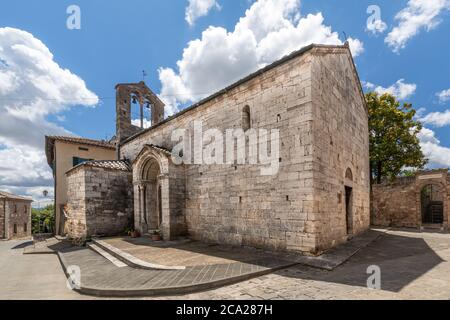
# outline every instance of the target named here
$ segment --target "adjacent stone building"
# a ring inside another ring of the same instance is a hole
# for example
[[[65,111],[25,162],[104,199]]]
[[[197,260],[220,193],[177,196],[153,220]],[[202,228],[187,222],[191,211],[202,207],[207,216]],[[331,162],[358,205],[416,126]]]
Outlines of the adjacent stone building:
[[[6,192],[0,191],[0,239],[4,239],[9,240],[27,238],[31,237],[31,204],[33,200],[29,198],[15,195]]]
[[[71,229],[73,235],[101,233],[108,234],[117,231],[115,223],[105,220],[118,218],[118,211],[127,213],[134,210],[134,227],[143,233],[160,230],[164,239],[168,240],[183,236],[202,241],[213,243],[250,246],[275,250],[317,253],[341,243],[351,237],[367,230],[370,224],[370,209],[368,115],[363,92],[348,44],[343,46],[325,45],[310,45],[258,71],[167,119],[163,118],[164,105],[143,82],[136,84],[121,84],[117,86],[117,158],[131,167],[132,187],[114,194],[114,199],[121,203],[119,210],[111,210],[110,196],[106,196],[93,187],[113,192],[116,176],[110,177],[102,171],[94,174],[87,163],[69,172],[69,212],[76,212]],[[152,126],[148,130],[132,125],[132,102],[138,103],[141,111],[146,105],[152,111]],[[218,161],[217,155],[228,130],[235,130],[244,134],[235,139],[231,135],[232,157]],[[263,173],[268,163],[262,163],[262,154],[252,159],[252,150],[270,150],[272,174]],[[207,164],[204,159],[210,156],[216,157],[216,162]],[[101,224],[110,226],[111,230],[99,230]],[[123,170],[123,186],[126,180],[126,170]],[[215,132],[215,137],[207,136],[207,132]],[[217,134],[225,136],[221,144]],[[92,202],[95,210],[85,206]],[[182,136],[176,135],[180,129],[184,130]],[[121,207],[132,202],[132,208]],[[179,149],[181,136],[184,148]],[[269,133],[265,136],[261,134],[263,129]],[[216,147],[211,149],[213,139]]]
[[[74,137],[52,136],[45,136],[45,150],[48,163],[53,172],[55,186],[54,190],[55,198],[55,229],[57,235],[66,235],[67,231],[65,227],[66,223],[66,218],[64,212],[64,208],[67,204],[68,200],[68,189],[66,178],[66,172],[81,163],[94,160],[116,160],[116,149],[114,144],[110,142]]]
[[[133,216],[132,189],[131,172],[130,168],[126,162],[118,161],[91,161],[80,164],[67,172],[68,190],[68,203],[66,207],[67,216],[66,229],[71,238],[79,239],[88,238],[94,236],[110,236],[122,234],[126,228],[133,228]]]
[[[448,230],[450,226],[448,212],[450,208],[450,176],[447,169],[439,170],[420,172],[414,176],[397,178],[396,180],[373,186],[373,206],[372,219],[373,225],[387,227],[425,228],[430,227]]]

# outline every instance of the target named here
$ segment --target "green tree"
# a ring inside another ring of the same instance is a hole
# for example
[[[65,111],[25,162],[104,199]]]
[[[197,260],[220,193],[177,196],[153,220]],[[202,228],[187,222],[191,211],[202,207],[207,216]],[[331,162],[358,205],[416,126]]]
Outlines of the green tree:
[[[55,220],[54,209],[54,205],[50,205],[42,209],[38,209],[32,208],[32,230],[33,234],[44,233],[53,233],[54,231]]]
[[[428,161],[424,156],[421,149],[419,140],[417,136],[422,128],[422,124],[415,119],[416,112],[411,105],[406,103],[402,104],[393,96],[389,94],[378,95],[377,93],[372,92],[366,94],[366,98],[369,111],[370,149],[371,182],[381,183],[382,179],[386,177],[392,179],[399,175],[405,167],[413,169],[420,169],[424,167]]]

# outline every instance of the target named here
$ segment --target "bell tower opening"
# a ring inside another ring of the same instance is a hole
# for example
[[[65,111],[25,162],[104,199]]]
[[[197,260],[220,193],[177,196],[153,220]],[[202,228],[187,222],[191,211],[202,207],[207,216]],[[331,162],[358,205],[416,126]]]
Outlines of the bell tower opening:
[[[143,81],[138,83],[124,84],[118,84],[116,87],[116,137],[118,142],[120,143],[149,126],[147,124],[154,126],[160,123],[164,120],[164,104]],[[134,112],[132,109],[132,105],[139,105],[139,111]]]

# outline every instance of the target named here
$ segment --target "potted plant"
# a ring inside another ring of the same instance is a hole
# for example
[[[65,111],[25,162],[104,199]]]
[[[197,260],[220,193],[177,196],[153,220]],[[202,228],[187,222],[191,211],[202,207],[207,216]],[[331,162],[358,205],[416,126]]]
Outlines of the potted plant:
[[[133,229],[134,228],[128,227],[124,229],[124,234],[127,236],[131,236],[131,234],[133,230]]]
[[[155,230],[152,234],[152,240],[155,241],[161,241],[161,234],[159,230]]]
[[[131,237],[134,238],[139,238],[141,235],[139,231],[137,230],[132,230],[130,234]]]

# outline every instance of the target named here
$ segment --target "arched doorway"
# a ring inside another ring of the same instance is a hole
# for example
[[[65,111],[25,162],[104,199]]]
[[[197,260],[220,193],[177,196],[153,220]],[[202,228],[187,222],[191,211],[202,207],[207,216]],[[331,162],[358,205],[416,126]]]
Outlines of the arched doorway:
[[[349,236],[353,235],[353,180],[353,175],[352,171],[349,167],[346,171],[345,176],[345,205],[346,217],[347,235]]]
[[[156,159],[150,158],[143,165],[141,174],[142,188],[141,210],[147,230],[148,231],[160,230],[162,223],[161,187],[161,180],[160,182],[161,169]]]
[[[421,191],[421,201],[422,219],[422,223],[427,224],[443,224],[444,220],[444,208],[442,188],[438,185],[434,184],[430,184],[423,187]]]

